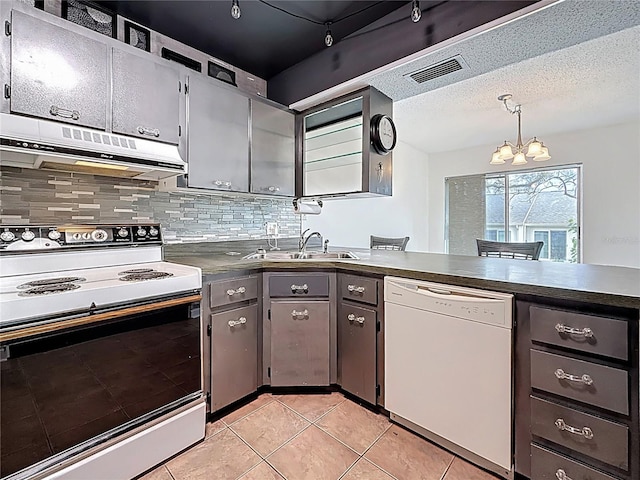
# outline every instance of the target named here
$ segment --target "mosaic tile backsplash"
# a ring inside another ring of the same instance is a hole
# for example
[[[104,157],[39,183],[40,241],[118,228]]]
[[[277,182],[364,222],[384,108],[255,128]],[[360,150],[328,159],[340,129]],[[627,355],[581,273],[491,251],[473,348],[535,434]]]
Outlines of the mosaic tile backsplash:
[[[266,238],[264,223],[277,221],[279,225],[279,237],[294,237],[299,235],[299,218],[293,212],[291,199],[271,199],[158,191],[157,183],[128,179],[124,179],[84,174],[2,167],[0,171],[0,223],[4,225],[84,223],[88,224],[139,223],[161,223],[166,243],[194,241],[219,241]]]

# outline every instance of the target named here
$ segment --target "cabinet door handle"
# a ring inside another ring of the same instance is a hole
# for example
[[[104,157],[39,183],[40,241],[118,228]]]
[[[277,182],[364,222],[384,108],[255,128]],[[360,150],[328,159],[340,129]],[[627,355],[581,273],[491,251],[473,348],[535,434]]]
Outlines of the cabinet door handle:
[[[365,320],[365,317],[361,316],[356,316],[356,315],[352,313],[347,316],[347,317],[350,322],[354,322],[354,321],[360,324],[364,324]]]
[[[237,290],[229,289],[226,292],[226,294],[231,297],[237,294],[243,294],[246,292],[246,288],[243,286],[241,286],[236,289]]]
[[[280,188],[276,186],[270,186],[266,187],[266,189],[268,192],[272,192],[272,193],[281,191],[280,190]]]
[[[563,469],[558,469],[556,472],[556,478],[559,480],[572,480],[565,472]]]
[[[79,120],[80,115],[79,111],[66,109],[53,105],[50,108],[50,113],[51,115],[75,120]]]
[[[357,286],[349,284],[347,288],[349,292],[362,293],[365,291],[365,287],[361,286]]]
[[[294,319],[303,318],[308,318],[308,315],[309,313],[307,309],[302,310],[304,311],[299,311],[293,310],[291,314]]]
[[[593,338],[594,334],[591,328],[586,327],[581,329],[568,326],[558,323],[560,324],[556,324],[555,329],[559,334],[566,334],[582,336],[586,338]]]
[[[308,293],[308,286],[306,283],[302,285],[298,285],[292,284],[290,288],[291,288],[292,293]]]
[[[238,320],[230,320],[228,323],[229,327],[233,328],[234,327],[240,325],[246,324],[248,322],[247,321],[246,317],[239,317]]]
[[[213,182],[215,186],[220,187],[230,188],[232,184],[230,181],[215,180],[214,182]]]
[[[589,427],[578,428],[567,424],[565,422],[562,418],[558,418],[555,422],[556,427],[561,431],[566,431],[573,434],[584,437],[586,439],[591,439],[594,437],[593,432]]]
[[[586,374],[581,375],[581,376],[569,374],[565,372],[561,368],[557,368],[554,373],[556,377],[560,380],[567,380],[575,382],[582,383],[588,386],[592,385],[594,383],[592,378],[590,375]]]
[[[137,129],[138,133],[142,135],[146,135],[155,137],[159,137],[160,136],[160,132],[158,129],[154,129],[141,126],[138,126]]]

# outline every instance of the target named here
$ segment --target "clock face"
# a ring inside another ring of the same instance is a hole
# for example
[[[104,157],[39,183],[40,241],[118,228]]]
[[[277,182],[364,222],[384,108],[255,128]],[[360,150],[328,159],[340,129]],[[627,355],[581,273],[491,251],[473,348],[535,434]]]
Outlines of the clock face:
[[[386,150],[390,150],[394,147],[396,138],[394,125],[389,117],[385,116],[380,120],[379,128],[380,142]]]
[[[396,130],[392,119],[386,115],[379,115],[374,116],[371,121],[371,131],[373,147],[379,154],[384,155],[388,154],[395,147],[396,141]]]

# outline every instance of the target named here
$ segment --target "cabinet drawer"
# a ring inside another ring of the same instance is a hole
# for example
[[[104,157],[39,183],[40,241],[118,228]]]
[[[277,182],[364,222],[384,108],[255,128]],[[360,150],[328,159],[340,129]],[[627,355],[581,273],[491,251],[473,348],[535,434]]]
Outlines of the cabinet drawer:
[[[258,291],[257,277],[251,276],[234,279],[223,280],[211,283],[210,290],[210,305],[212,308],[236,303],[241,301],[250,300],[257,298],[257,289]]]
[[[531,409],[531,431],[533,435],[543,438],[624,470],[629,470],[629,432],[626,426],[565,407],[532,396]]]
[[[269,290],[270,297],[327,297],[329,294],[329,277],[326,275],[287,275],[285,276],[274,276],[270,277]]]
[[[253,305],[211,315],[211,323],[212,327],[211,338],[211,410],[215,411],[254,392],[257,388],[258,362],[257,356],[258,346],[258,325],[257,306]]]
[[[342,298],[354,301],[362,302],[374,305],[378,304],[377,293],[378,280],[359,276],[347,275],[343,275],[341,279],[341,294]]]
[[[560,479],[583,480],[618,480],[617,478],[603,473],[565,457],[535,445],[531,445],[531,459],[532,465],[531,474],[531,478],[537,480],[556,480]]]
[[[572,312],[532,306],[530,310],[530,330],[532,341],[539,342],[616,358],[628,361],[628,325],[626,321]]]
[[[624,370],[605,366],[536,350],[531,350],[531,386],[535,388],[624,414],[629,415],[628,386],[628,373]],[[573,378],[568,380],[569,374]]]

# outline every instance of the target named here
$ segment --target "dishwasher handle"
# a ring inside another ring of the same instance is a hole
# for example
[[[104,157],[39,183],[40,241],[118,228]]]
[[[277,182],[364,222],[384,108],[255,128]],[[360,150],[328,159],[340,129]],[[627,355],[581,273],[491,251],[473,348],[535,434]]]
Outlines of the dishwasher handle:
[[[416,285],[408,284],[404,285],[393,281],[393,286],[411,293],[438,299],[457,300],[472,300],[477,303],[483,303],[492,304],[503,300],[479,294],[475,294],[463,291],[457,291],[454,289],[449,289],[423,285]]]

